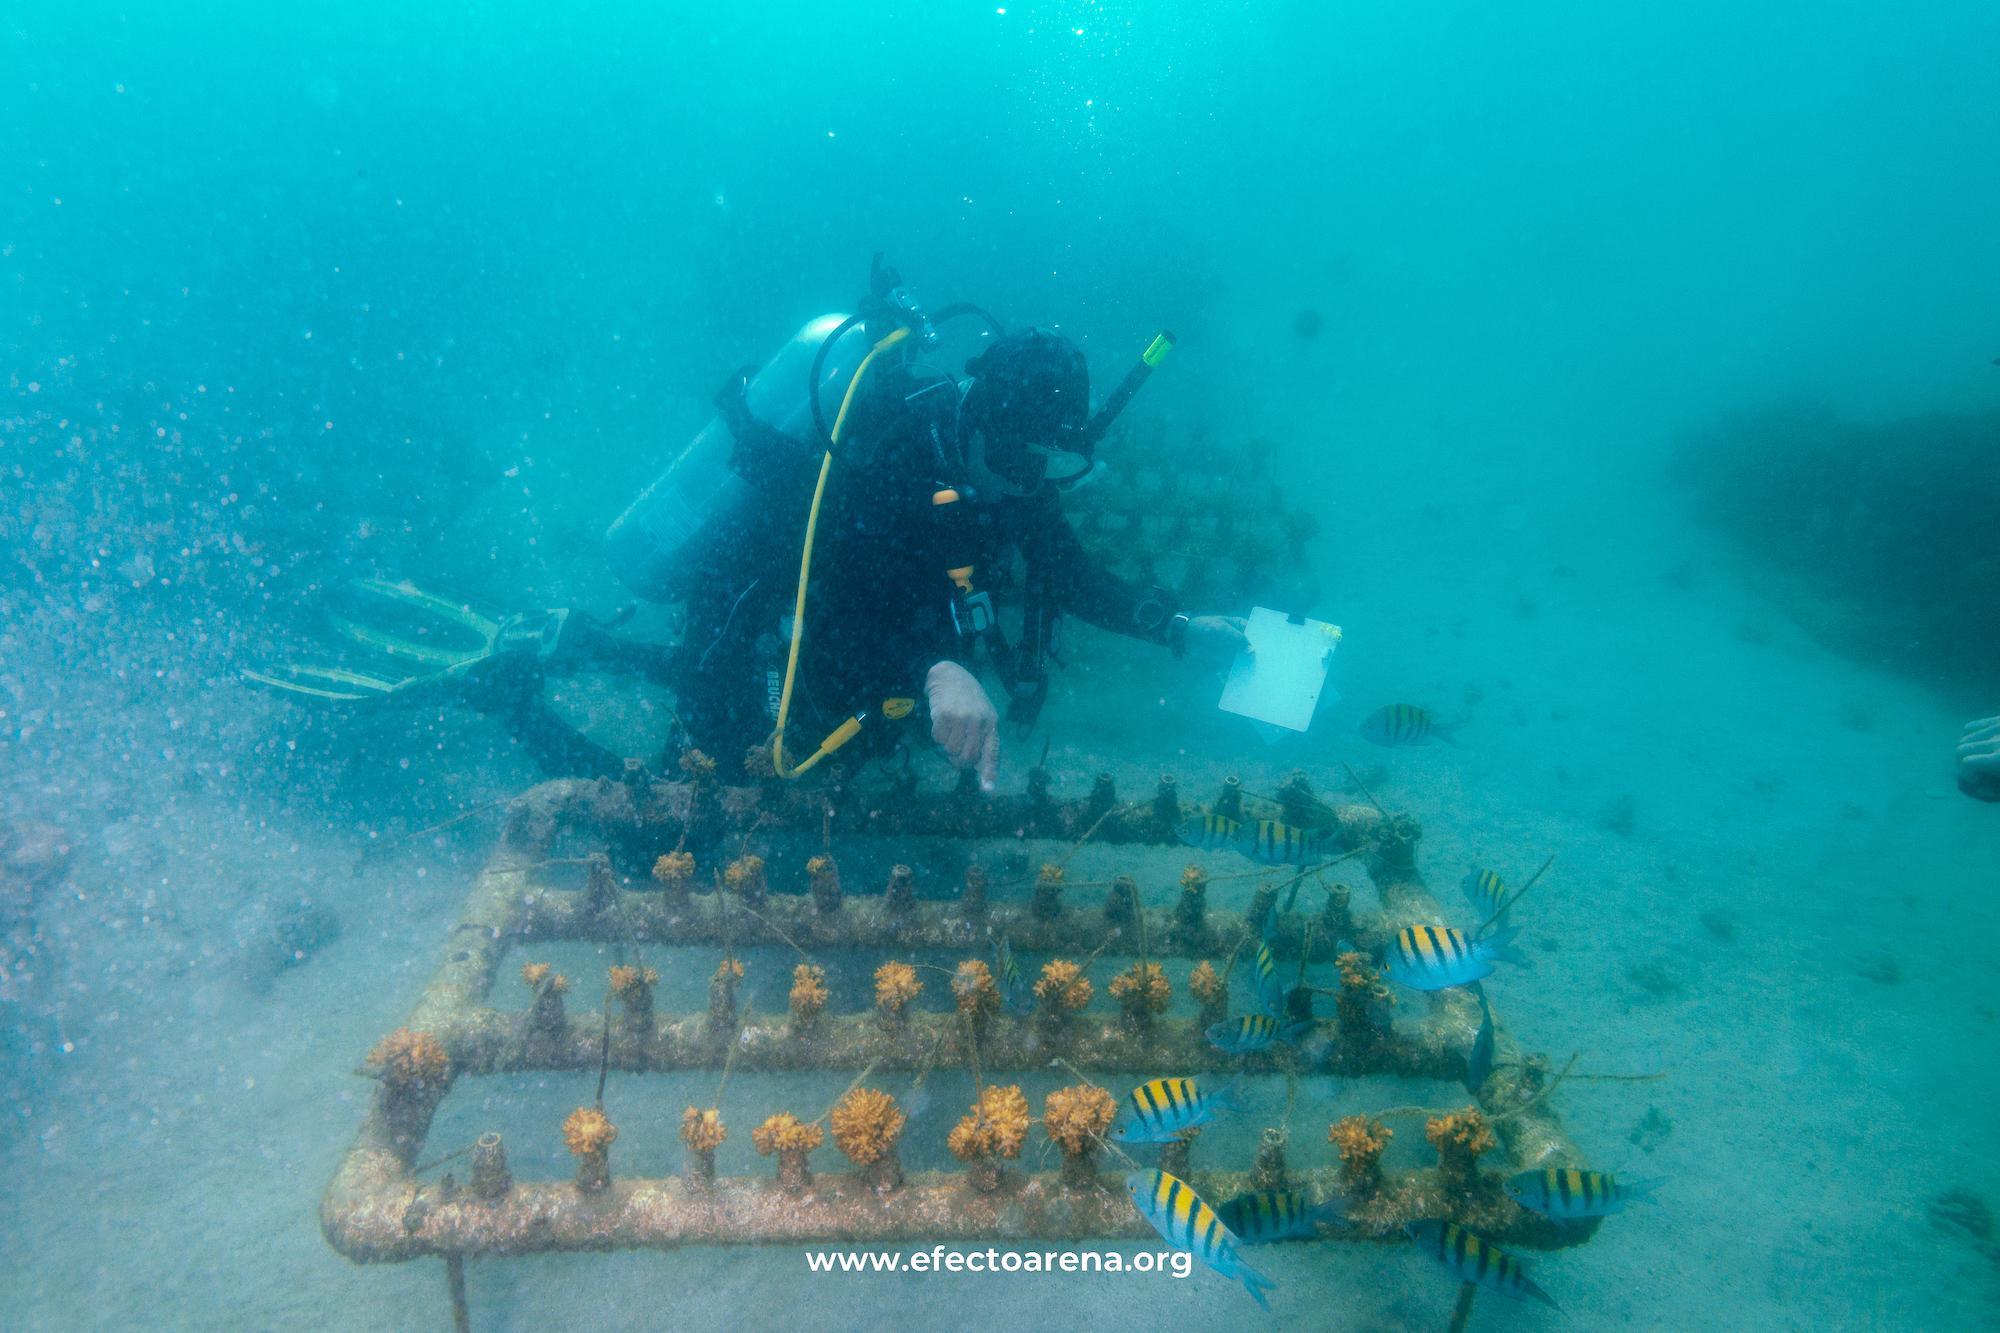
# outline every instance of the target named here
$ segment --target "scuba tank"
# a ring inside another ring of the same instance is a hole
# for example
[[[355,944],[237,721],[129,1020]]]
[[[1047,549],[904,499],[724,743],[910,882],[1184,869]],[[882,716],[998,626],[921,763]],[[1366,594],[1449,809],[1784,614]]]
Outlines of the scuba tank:
[[[604,554],[609,568],[631,591],[651,601],[684,600],[706,557],[719,550],[745,550],[764,537],[795,521],[791,510],[770,504],[768,466],[791,467],[807,475],[827,443],[817,424],[839,406],[840,397],[872,344],[862,322],[837,313],[810,320],[763,365],[739,372],[718,398],[718,412],[664,471],[606,531]]]

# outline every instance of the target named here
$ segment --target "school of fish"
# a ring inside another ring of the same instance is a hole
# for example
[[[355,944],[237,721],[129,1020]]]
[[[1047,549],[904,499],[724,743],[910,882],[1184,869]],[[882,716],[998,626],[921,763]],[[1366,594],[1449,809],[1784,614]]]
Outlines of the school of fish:
[[[1314,1201],[1300,1190],[1264,1190],[1241,1194],[1211,1208],[1185,1180],[1157,1169],[1132,1173],[1127,1180],[1136,1208],[1168,1242],[1243,1285],[1264,1309],[1275,1284],[1243,1264],[1241,1248],[1315,1238],[1323,1227],[1347,1223],[1343,1200]],[[1514,897],[1500,872],[1481,866],[1465,873],[1460,888],[1477,916],[1471,929],[1417,922],[1400,928],[1376,958],[1384,975],[1407,988],[1428,993],[1467,988],[1479,1006],[1480,1020],[1467,1054],[1465,1085],[1477,1094],[1496,1069],[1497,1043],[1493,1014],[1482,984],[1503,964],[1529,966],[1515,945],[1519,928],[1508,923]],[[1268,911],[1262,920],[1250,922],[1243,953],[1255,1010],[1212,1024],[1203,1033],[1212,1046],[1231,1055],[1249,1055],[1303,1042],[1314,1030],[1307,990],[1288,995],[1275,952],[1275,911]],[[1632,1201],[1650,1198],[1658,1180],[1621,1181],[1608,1173],[1571,1166],[1551,1166],[1516,1174],[1503,1182],[1506,1195],[1521,1207],[1562,1224],[1585,1223],[1620,1212]],[[1210,1093],[1192,1078],[1167,1077],[1143,1083],[1127,1094],[1125,1119],[1108,1138],[1125,1145],[1169,1143],[1238,1108],[1233,1086]],[[1530,1277],[1523,1261],[1449,1219],[1420,1219],[1404,1228],[1415,1246],[1465,1283],[1514,1298],[1556,1304]],[[1322,832],[1269,819],[1244,820],[1204,812],[1181,820],[1176,834],[1190,848],[1233,851],[1264,865],[1313,867],[1329,859]],[[1394,704],[1375,710],[1361,724],[1362,735],[1380,746],[1407,747],[1448,739],[1453,728],[1419,706]],[[1019,971],[1002,942],[998,956],[1004,994],[1015,996]]]

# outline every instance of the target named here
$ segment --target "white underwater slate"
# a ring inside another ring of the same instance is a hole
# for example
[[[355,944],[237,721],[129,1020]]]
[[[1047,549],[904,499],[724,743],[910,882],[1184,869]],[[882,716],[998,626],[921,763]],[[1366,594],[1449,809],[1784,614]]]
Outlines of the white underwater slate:
[[[1257,606],[1249,615],[1245,633],[1250,647],[1234,659],[1218,705],[1223,710],[1295,732],[1306,732],[1322,696],[1333,655],[1342,635],[1339,626]]]

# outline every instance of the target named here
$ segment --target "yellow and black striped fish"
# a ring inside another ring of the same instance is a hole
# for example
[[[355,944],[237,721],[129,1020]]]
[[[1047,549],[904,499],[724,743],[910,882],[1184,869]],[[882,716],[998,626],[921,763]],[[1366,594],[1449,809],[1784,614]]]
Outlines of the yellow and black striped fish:
[[[1240,850],[1253,859],[1274,865],[1313,865],[1326,858],[1321,851],[1321,835],[1318,831],[1306,829],[1275,820],[1259,819],[1245,831],[1245,841]]]
[[[1268,1015],[1275,1020],[1285,1015],[1285,987],[1277,973],[1274,956],[1267,943],[1259,942],[1253,960],[1254,980],[1260,1004]]]
[[[1494,871],[1482,868],[1468,872],[1460,883],[1464,895],[1480,914],[1483,921],[1499,918],[1506,901],[1507,889],[1501,877]]]
[[[1317,1226],[1322,1223],[1344,1223],[1347,1219],[1339,1200],[1330,1200],[1317,1206],[1309,1204],[1307,1194],[1298,1190],[1265,1190],[1240,1195],[1218,1206],[1215,1210],[1228,1228],[1246,1245],[1259,1245],[1294,1239],[1309,1239],[1317,1235]]]
[[[1566,1221],[1601,1217],[1621,1211],[1630,1200],[1648,1198],[1661,1181],[1653,1178],[1621,1183],[1608,1173],[1571,1168],[1549,1167],[1520,1173],[1504,1181],[1505,1192],[1520,1205],[1553,1219]]]
[[[1187,816],[1176,827],[1176,834],[1185,845],[1209,850],[1239,846],[1243,835],[1242,822],[1214,813]]]
[[[1242,1262],[1237,1238],[1213,1209],[1203,1202],[1183,1180],[1160,1170],[1133,1172],[1127,1176],[1127,1186],[1136,1208],[1170,1245],[1189,1252],[1220,1274],[1240,1281],[1263,1309],[1269,1309],[1265,1294],[1277,1285]]]
[[[1234,1054],[1246,1054],[1264,1050],[1277,1041],[1293,1043],[1313,1031],[1314,1022],[1302,1020],[1283,1025],[1277,1018],[1261,1014],[1250,1014],[1216,1023],[1206,1029],[1205,1036],[1210,1043],[1219,1049]]]
[[[1474,983],[1491,974],[1497,960],[1523,964],[1526,960],[1510,946],[1516,930],[1504,929],[1486,939],[1476,939],[1465,932],[1444,926],[1416,925],[1401,928],[1392,940],[1384,966],[1390,978],[1419,991],[1434,991]]]
[[[1398,703],[1378,708],[1364,719],[1359,729],[1364,738],[1378,745],[1395,748],[1428,745],[1434,737],[1452,744],[1451,736],[1457,724],[1440,723],[1429,710],[1412,704]]]
[[[1112,1133],[1111,1140],[1120,1143],[1162,1143],[1171,1141],[1188,1129],[1208,1123],[1220,1112],[1238,1109],[1230,1087],[1213,1094],[1202,1093],[1192,1078],[1162,1078],[1149,1081],[1132,1090],[1127,1099],[1133,1118]]]
[[[1557,1309],[1556,1303],[1528,1278],[1520,1261],[1457,1224],[1436,1220],[1410,1222],[1405,1229],[1419,1248],[1443,1264],[1463,1281],[1481,1285],[1515,1298],[1532,1298]]]

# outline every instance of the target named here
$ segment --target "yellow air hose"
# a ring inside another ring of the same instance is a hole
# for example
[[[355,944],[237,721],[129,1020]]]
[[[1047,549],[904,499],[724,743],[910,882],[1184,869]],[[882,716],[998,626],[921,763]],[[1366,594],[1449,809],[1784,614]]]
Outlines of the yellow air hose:
[[[872,346],[851,377],[830,433],[830,445],[823,455],[805,529],[788,655],[772,743],[773,768],[780,778],[795,779],[856,736],[863,725],[858,717],[849,717],[822,741],[817,751],[795,766],[788,765],[784,745],[805,620],[808,585],[820,508],[836,448],[843,437],[844,427],[858,390],[877,355],[908,337],[908,328],[897,328]]]

